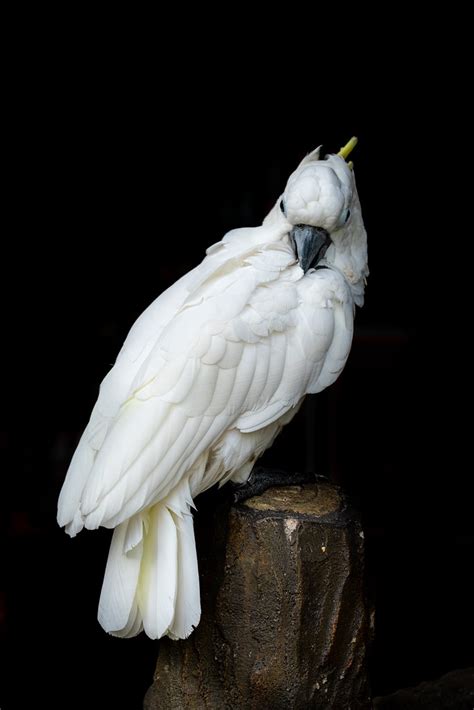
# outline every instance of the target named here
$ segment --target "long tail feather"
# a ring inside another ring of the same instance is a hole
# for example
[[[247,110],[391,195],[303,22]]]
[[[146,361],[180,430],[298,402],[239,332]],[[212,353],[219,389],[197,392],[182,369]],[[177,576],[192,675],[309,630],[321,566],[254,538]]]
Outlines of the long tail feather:
[[[141,618],[137,628],[137,609],[136,594],[143,553],[143,541],[125,553],[124,548],[129,522],[125,522],[116,528],[113,535],[106,568],[99,604],[98,618],[102,627],[111,634],[123,636],[135,636],[140,630]]]
[[[173,621],[177,591],[177,559],[178,555],[177,544],[177,531],[173,516],[164,503],[160,503],[155,506],[151,512],[149,529],[144,542],[144,550],[138,588],[138,603],[143,622],[144,630],[150,638],[157,639],[164,635]]]
[[[174,618],[167,635],[174,639],[187,638],[199,623],[201,612],[199,578],[192,513],[188,513],[179,518],[175,518],[178,534],[178,586]]]

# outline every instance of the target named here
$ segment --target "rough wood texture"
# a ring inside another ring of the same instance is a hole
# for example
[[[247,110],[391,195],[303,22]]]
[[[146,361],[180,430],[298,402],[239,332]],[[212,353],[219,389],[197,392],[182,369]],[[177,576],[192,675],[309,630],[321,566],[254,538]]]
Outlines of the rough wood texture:
[[[198,535],[203,607],[202,622],[188,640],[177,642],[164,639],[161,643],[154,681],[145,698],[145,710],[220,709],[333,709],[370,707],[366,667],[366,651],[369,632],[363,582],[363,536],[358,518],[348,508],[338,489],[328,483],[303,487],[273,488],[262,495],[216,514],[215,523]]]

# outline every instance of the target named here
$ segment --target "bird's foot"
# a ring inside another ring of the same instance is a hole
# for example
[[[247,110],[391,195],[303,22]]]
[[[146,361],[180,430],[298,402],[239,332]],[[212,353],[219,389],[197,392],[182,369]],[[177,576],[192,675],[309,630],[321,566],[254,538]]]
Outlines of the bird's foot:
[[[328,480],[326,476],[313,473],[306,473],[292,472],[275,469],[268,469],[260,466],[253,469],[246,483],[242,484],[236,486],[233,495],[234,503],[240,503],[252,497],[260,495],[268,489],[277,486],[295,486],[307,484],[322,483],[326,483]]]

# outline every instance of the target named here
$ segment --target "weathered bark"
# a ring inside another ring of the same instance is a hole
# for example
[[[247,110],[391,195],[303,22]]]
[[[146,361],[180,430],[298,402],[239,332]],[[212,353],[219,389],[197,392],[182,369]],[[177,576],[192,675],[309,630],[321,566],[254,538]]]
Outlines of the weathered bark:
[[[347,506],[339,490],[327,483],[302,487],[275,488],[217,515],[214,526],[208,526],[204,539],[198,539],[203,611],[201,622],[189,639],[177,643],[165,638],[161,643],[154,681],[145,698],[145,709],[235,709],[364,708],[370,707],[366,667],[366,653],[369,630],[363,583],[363,536],[358,519]]]

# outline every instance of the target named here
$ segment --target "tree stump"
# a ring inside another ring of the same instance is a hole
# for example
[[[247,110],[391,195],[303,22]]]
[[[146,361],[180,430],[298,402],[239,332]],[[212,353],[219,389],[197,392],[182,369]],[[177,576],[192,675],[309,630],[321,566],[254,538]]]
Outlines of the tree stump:
[[[201,623],[188,640],[176,642],[166,638],[161,641],[154,681],[145,698],[145,710],[201,710],[302,709],[313,708],[345,710],[370,707],[366,660],[369,626],[363,579],[364,566],[363,535],[358,517],[348,506],[339,489],[329,484],[315,484],[302,487],[271,488],[260,496],[215,513],[214,524],[196,532],[200,562],[202,613]]]

